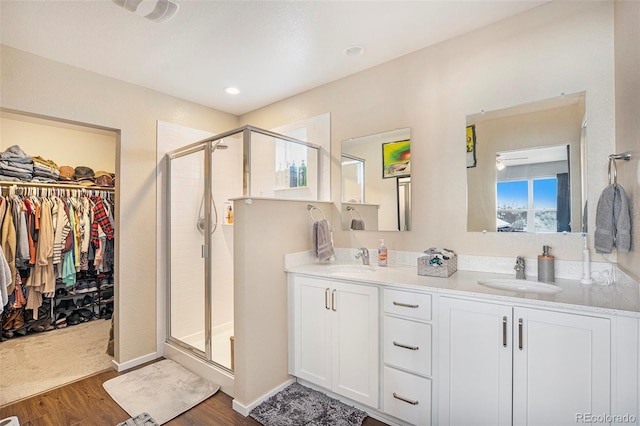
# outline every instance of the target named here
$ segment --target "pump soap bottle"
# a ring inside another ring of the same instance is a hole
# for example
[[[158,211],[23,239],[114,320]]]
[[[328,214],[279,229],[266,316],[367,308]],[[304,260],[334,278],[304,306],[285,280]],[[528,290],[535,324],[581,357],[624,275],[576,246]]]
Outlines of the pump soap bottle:
[[[555,279],[555,271],[554,267],[555,257],[549,254],[550,246],[544,244],[543,249],[543,254],[538,256],[538,281],[541,282],[553,283]]]
[[[387,248],[384,244],[384,239],[380,239],[380,246],[378,249],[378,266],[385,267],[387,266],[387,256],[388,252]]]

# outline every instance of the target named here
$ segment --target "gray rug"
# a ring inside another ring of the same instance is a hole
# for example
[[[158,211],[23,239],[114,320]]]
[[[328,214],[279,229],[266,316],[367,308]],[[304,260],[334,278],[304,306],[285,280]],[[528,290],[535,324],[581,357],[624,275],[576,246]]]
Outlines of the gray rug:
[[[163,360],[103,382],[103,386],[115,402],[121,406],[132,417],[144,413],[161,425],[165,423],[210,397],[218,391],[220,387],[198,376],[171,360]]]
[[[297,383],[293,383],[282,391],[264,401],[250,412],[250,416],[265,426],[314,426],[318,425],[335,426],[359,426],[367,416],[365,412],[345,404],[322,393],[303,386]]]

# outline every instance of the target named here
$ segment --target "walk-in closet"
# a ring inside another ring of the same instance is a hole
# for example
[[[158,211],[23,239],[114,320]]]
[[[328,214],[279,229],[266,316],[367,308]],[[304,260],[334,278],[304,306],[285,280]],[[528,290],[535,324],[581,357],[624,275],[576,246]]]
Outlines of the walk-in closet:
[[[0,357],[3,361],[3,374],[0,380],[0,406],[10,403],[110,368],[113,354],[113,316],[115,292],[115,241],[117,233],[115,218],[116,198],[115,156],[118,133],[107,129],[12,111],[0,111]]]

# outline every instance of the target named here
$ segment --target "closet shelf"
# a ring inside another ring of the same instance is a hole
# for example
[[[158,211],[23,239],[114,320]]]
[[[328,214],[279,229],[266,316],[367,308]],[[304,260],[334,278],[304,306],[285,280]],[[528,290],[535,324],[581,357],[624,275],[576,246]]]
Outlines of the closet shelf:
[[[24,187],[47,188],[70,189],[79,189],[87,191],[104,191],[112,193],[115,191],[115,188],[108,187],[92,186],[87,186],[71,184],[63,184],[29,182],[1,181],[0,182],[0,187]]]

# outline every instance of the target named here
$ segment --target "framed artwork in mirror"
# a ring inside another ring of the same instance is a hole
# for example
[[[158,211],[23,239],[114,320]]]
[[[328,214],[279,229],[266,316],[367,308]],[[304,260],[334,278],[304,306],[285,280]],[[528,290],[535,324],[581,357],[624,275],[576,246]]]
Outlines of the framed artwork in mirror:
[[[467,168],[476,167],[476,142],[475,125],[470,125],[466,127],[466,164]]]
[[[396,141],[382,144],[382,160],[383,178],[393,178],[406,176],[410,176],[410,140],[404,140],[400,141]]]

